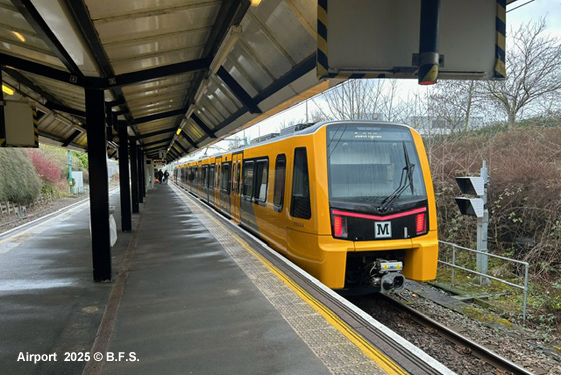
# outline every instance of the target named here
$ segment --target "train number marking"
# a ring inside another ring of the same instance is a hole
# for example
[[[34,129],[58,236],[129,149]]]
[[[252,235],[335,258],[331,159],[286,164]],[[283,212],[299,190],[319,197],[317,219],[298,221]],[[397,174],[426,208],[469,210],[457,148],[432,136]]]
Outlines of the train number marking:
[[[391,224],[390,220],[385,222],[375,222],[375,238],[390,238],[392,237],[391,230]]]

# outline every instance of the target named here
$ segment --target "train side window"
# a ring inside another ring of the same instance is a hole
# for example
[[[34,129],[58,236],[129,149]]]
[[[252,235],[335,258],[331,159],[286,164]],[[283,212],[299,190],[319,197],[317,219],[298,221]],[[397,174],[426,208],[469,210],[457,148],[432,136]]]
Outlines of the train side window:
[[[230,183],[231,185],[230,176],[230,163],[226,163],[222,165],[221,178],[221,190],[226,193],[230,194]]]
[[[209,170],[208,187],[211,189],[215,188],[214,187],[214,172],[215,166],[213,163],[211,166],[210,164]]]
[[[278,155],[275,164],[275,170],[274,191],[274,195],[273,199],[275,211],[280,212],[282,211],[284,200],[285,179],[286,167],[286,155],[282,154]]]
[[[220,186],[220,178],[221,168],[221,164],[217,164],[215,169],[215,173],[214,182],[217,188],[221,187]]]
[[[238,167],[237,163],[234,162],[233,165],[232,179],[231,183],[232,183],[231,187],[231,191],[236,192],[236,183],[237,179]]]
[[[243,165],[243,181],[242,194],[247,200],[252,198],[253,187],[254,161],[245,161]]]
[[[239,195],[241,192],[241,162],[238,161],[237,165],[238,165],[237,175],[236,179],[236,183],[237,187],[236,186],[236,191]]]
[[[294,158],[293,179],[292,189],[291,210],[290,212],[291,216],[304,219],[311,219],[311,212],[308,168],[307,155],[307,151],[305,147],[295,148]]]
[[[268,172],[268,160],[257,160],[255,167],[255,184],[254,182],[255,189],[254,194],[255,202],[260,204],[264,204],[267,199]]]
[[[202,175],[201,177],[202,187],[206,188],[207,186],[207,174],[208,166],[206,165],[202,167]]]

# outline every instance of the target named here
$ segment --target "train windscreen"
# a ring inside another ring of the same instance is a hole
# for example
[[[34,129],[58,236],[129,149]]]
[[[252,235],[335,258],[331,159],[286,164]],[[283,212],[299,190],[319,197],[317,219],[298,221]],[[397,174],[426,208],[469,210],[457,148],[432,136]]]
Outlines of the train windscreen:
[[[410,130],[403,126],[379,125],[335,124],[327,127],[327,159],[329,175],[329,193],[331,204],[337,202],[355,204],[367,204],[381,212],[401,203],[423,200],[427,198],[422,172],[417,151]]]

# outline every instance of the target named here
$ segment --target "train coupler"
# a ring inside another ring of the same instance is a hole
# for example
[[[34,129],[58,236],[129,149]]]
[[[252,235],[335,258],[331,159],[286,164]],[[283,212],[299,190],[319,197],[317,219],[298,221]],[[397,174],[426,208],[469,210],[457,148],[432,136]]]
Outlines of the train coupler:
[[[379,289],[380,293],[386,293],[404,288],[405,278],[401,273],[404,264],[400,261],[377,259],[372,265],[369,271],[369,277],[372,285]]]

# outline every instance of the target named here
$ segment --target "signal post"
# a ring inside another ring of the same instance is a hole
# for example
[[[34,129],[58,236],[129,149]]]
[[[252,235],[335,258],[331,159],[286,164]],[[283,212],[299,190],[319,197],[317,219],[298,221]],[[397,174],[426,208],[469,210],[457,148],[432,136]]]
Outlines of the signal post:
[[[477,254],[476,271],[486,275],[488,271],[488,256],[484,253],[488,253],[488,234],[489,214],[487,205],[488,171],[485,160],[483,160],[480,177],[456,177],[456,181],[462,193],[466,195],[477,196],[477,198],[461,197],[456,197],[455,199],[462,215],[477,216]],[[490,285],[490,281],[487,277],[480,275],[479,277],[480,285]]]

